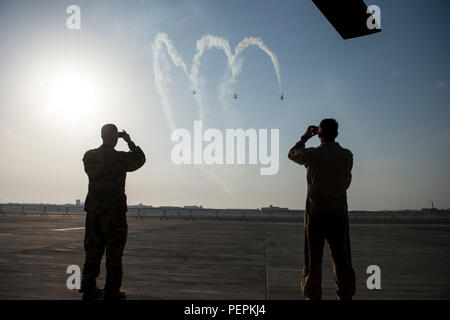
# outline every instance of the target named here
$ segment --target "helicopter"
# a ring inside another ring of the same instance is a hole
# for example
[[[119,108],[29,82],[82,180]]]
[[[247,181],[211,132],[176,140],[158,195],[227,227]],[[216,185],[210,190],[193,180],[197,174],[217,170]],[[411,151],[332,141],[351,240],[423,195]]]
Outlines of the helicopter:
[[[193,95],[196,95],[197,92],[194,90],[193,91]]]
[[[280,100],[284,100],[285,98],[285,97],[284,93],[281,93],[280,98]]]
[[[237,93],[234,93],[233,98],[236,99],[237,99]]]

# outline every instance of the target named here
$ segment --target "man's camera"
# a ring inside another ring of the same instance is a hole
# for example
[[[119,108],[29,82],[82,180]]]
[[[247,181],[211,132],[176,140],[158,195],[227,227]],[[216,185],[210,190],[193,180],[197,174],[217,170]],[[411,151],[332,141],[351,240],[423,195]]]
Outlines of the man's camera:
[[[123,138],[124,136],[124,132],[122,131],[123,132],[118,132],[118,136],[119,138]]]
[[[316,135],[318,132],[319,127],[317,126],[312,126],[312,131],[313,135]]]

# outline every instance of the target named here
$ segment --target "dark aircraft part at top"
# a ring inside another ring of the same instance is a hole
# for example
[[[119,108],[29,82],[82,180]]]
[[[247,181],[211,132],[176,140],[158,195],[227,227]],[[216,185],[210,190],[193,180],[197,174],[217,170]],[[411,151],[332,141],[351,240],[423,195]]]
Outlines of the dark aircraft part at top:
[[[344,39],[353,38],[373,34],[381,31],[380,27],[371,29],[367,27],[367,21],[371,14],[367,12],[367,7],[363,0],[312,0],[314,3],[342,37]]]
[[[233,96],[234,99],[237,99],[237,95],[236,92]]]

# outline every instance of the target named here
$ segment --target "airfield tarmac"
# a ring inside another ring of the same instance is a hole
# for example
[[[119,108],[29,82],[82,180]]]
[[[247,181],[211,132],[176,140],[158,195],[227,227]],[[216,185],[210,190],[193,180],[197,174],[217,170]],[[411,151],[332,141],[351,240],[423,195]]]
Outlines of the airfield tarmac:
[[[142,220],[128,217],[129,235],[124,257],[124,271],[123,288],[127,293],[128,299],[303,299],[300,290],[300,278],[303,259],[303,223],[279,222],[188,220],[163,220],[147,217]],[[355,299],[450,299],[450,224],[412,223],[375,223],[351,222],[350,229],[354,268],[357,276],[357,291]],[[73,215],[70,220],[57,216],[48,216],[7,214],[0,217],[0,299],[80,299],[81,295],[75,290],[70,290],[66,288],[67,267],[74,264],[82,267],[84,254],[83,247],[84,217]],[[328,251],[324,249],[323,276],[323,299],[336,299],[335,288]],[[373,264],[381,266],[381,290],[368,290],[366,284],[366,268]],[[103,286],[105,269],[104,258],[98,285]]]

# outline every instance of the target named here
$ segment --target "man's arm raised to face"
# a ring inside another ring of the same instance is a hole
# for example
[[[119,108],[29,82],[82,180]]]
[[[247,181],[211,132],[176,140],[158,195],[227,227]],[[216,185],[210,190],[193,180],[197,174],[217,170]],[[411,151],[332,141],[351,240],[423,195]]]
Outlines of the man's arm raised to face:
[[[305,144],[307,141],[309,139],[316,134],[317,134],[315,126],[309,126],[305,133],[297,143],[290,150],[288,156],[289,159],[301,165],[309,166],[308,165],[308,163],[310,159],[310,154],[312,150],[312,148],[305,148]]]
[[[122,137],[127,143],[130,150],[129,152],[121,152],[122,158],[125,168],[126,172],[131,172],[136,170],[143,166],[146,161],[146,158],[144,153],[140,147],[135,145],[135,144],[131,139],[128,133],[123,130]]]

